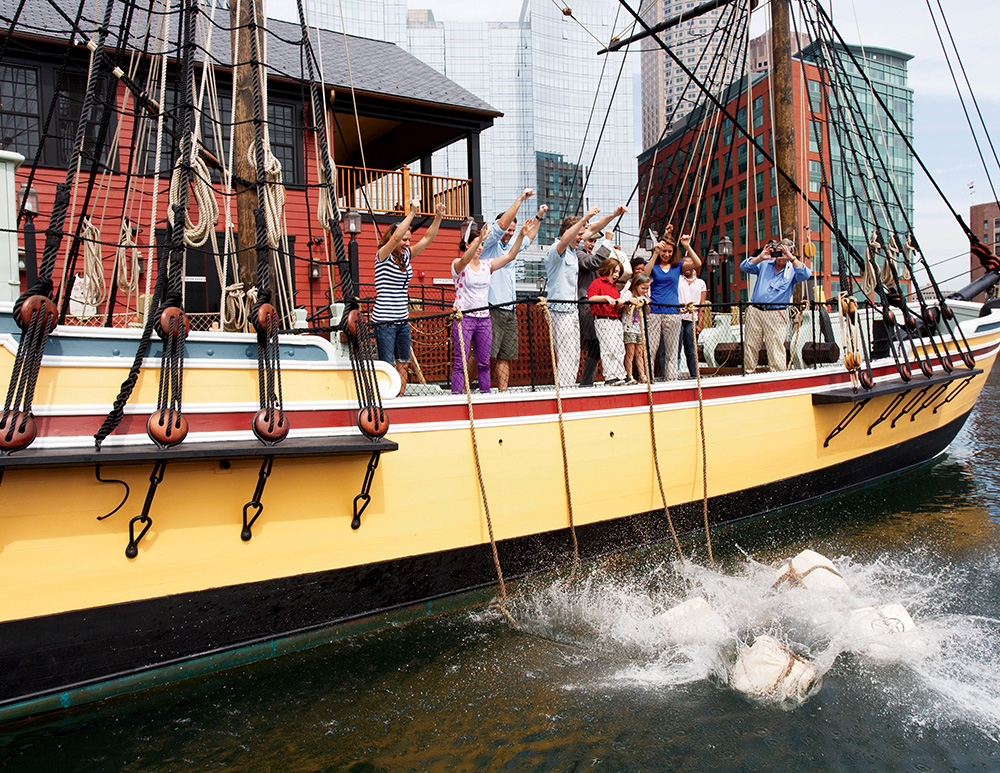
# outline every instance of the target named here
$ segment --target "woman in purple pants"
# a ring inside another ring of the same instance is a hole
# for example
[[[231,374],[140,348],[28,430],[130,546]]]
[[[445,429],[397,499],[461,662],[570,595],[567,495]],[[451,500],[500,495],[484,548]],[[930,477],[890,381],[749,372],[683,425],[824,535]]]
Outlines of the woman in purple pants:
[[[468,245],[461,258],[452,262],[452,275],[455,285],[455,297],[454,308],[463,312],[462,320],[453,322],[454,363],[451,381],[452,393],[458,394],[464,391],[464,376],[461,355],[463,348],[467,358],[474,354],[478,372],[479,388],[482,393],[489,393],[491,384],[489,362],[492,339],[492,327],[488,305],[488,296],[492,271],[497,270],[514,260],[525,236],[534,224],[534,219],[528,219],[519,231],[512,246],[505,255],[492,259],[481,260],[482,244],[486,231],[472,228],[462,242]]]

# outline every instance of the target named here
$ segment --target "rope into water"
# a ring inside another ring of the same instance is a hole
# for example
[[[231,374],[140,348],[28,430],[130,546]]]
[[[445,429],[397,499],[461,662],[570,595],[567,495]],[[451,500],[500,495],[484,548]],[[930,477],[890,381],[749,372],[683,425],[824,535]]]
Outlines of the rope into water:
[[[575,579],[579,563],[579,549],[574,520],[568,461],[560,387],[559,383],[554,341],[554,330],[550,312],[546,298],[539,298],[538,305],[542,308],[549,331],[549,345],[558,416],[558,420],[561,448],[564,477],[564,482],[568,511],[569,525],[573,546],[573,564],[569,580]]]
[[[702,454],[703,502],[703,515],[705,534],[710,565],[715,570],[715,566],[709,524],[708,507],[707,460],[707,450],[705,436],[704,407],[700,373],[700,367],[696,366],[695,371],[698,402],[698,414],[700,441]],[[684,308],[689,313],[700,313],[698,305],[690,301]],[[647,378],[647,391],[651,394],[650,378]],[[695,355],[697,361],[697,351]]]
[[[646,380],[648,404],[649,408],[650,432],[653,463],[665,516],[676,548],[681,565],[685,564],[684,557],[666,500],[658,457],[656,441],[653,398],[652,393],[653,369],[653,361],[649,354],[646,331],[647,327],[647,309],[644,305],[642,313],[642,323],[640,327],[642,350],[642,356],[647,358],[647,376]]]
[[[466,395],[470,426],[470,432],[478,484],[485,514],[493,558],[499,584],[500,598],[498,603],[490,605],[500,611],[515,628],[519,627],[506,606],[507,596],[505,583],[499,558],[483,476],[478,448],[468,370],[468,364],[462,328],[462,313],[461,309],[455,309],[453,317],[458,327],[458,339],[463,371],[464,389]]]

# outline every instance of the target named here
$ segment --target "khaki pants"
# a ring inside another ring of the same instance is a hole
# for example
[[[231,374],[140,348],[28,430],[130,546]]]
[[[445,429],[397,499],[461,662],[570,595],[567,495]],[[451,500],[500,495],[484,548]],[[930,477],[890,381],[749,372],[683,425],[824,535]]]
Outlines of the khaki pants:
[[[766,348],[770,371],[786,371],[786,355],[784,346],[787,328],[787,314],[785,309],[766,310],[751,306],[747,309],[744,324],[744,368],[747,373],[752,373],[756,370],[761,344]]]

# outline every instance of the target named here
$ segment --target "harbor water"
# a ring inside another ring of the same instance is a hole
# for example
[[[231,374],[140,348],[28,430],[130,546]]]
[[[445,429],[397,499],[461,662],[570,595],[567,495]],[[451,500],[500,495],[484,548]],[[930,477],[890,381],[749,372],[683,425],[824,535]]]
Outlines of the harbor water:
[[[887,770],[1000,770],[1000,378],[994,376],[960,437],[936,463],[880,484],[712,533],[717,570],[708,567],[703,535],[681,541],[689,560],[680,565],[671,543],[652,546],[586,564],[572,584],[552,575],[512,584],[510,605],[518,630],[488,608],[478,607],[387,629],[261,663],[0,728],[0,769],[7,771],[248,770],[252,771],[567,770]],[[768,633],[813,665],[822,681],[817,691],[800,704],[751,699],[729,687],[728,676],[741,644]],[[808,547],[831,558],[850,589],[838,595],[774,587],[774,565]],[[655,616],[693,596],[702,596],[726,623],[722,641],[676,644]],[[852,627],[852,609],[901,603],[917,628],[874,647]]]

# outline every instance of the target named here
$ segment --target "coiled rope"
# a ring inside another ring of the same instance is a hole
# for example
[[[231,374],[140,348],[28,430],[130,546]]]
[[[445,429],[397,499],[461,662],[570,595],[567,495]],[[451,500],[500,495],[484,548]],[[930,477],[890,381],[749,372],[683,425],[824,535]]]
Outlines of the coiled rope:
[[[558,420],[564,477],[564,482],[568,511],[569,525],[573,546],[573,564],[570,576],[571,581],[575,578],[579,562],[579,551],[573,513],[573,509],[564,426],[564,419],[558,375],[554,341],[554,330],[550,312],[546,298],[538,298],[538,305],[543,311],[549,331],[549,344],[558,415]]]
[[[94,312],[98,312],[98,307],[107,299],[107,287],[101,254],[101,232],[89,217],[84,217],[81,226],[81,238],[83,242],[84,262],[84,281],[81,290],[81,299],[85,307],[91,305],[95,307]]]
[[[507,594],[494,533],[478,448],[468,370],[468,363],[462,328],[462,313],[461,309],[455,309],[453,317],[458,327],[458,338],[463,370],[464,388],[467,400],[472,447],[478,483],[486,519],[494,563],[498,579],[500,596],[499,601],[492,606],[502,613],[513,626],[517,627],[517,623],[507,609]]]
[[[189,207],[185,212],[185,220],[183,228],[184,244],[194,247],[203,247],[215,229],[219,220],[219,209],[210,181],[210,174],[207,166],[201,156],[201,143],[193,133],[191,137],[190,168],[190,186],[194,199],[198,206],[198,220],[192,222]],[[167,211],[168,222],[175,228],[175,208],[181,201],[181,190],[184,176],[182,167],[179,163],[173,170],[169,190],[169,205]]]
[[[685,564],[683,554],[666,500],[658,457],[654,416],[654,408],[652,392],[653,370],[653,364],[652,359],[648,357],[649,350],[647,344],[647,324],[648,308],[643,304],[642,315],[642,323],[640,327],[642,349],[640,355],[647,358],[647,376],[646,381],[649,412],[651,445],[654,468],[664,512],[678,555],[681,565]]]

